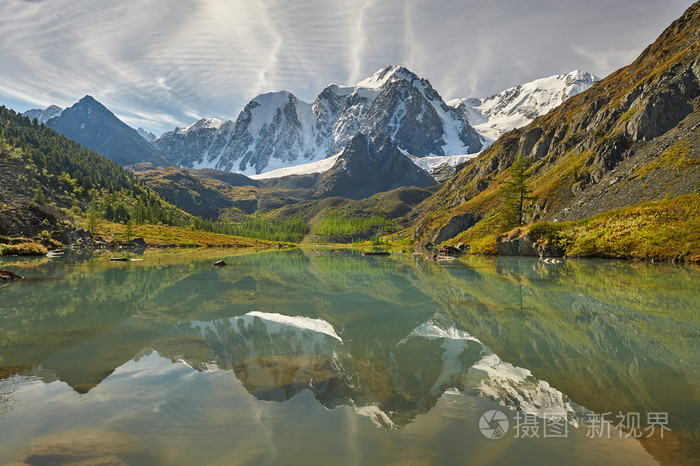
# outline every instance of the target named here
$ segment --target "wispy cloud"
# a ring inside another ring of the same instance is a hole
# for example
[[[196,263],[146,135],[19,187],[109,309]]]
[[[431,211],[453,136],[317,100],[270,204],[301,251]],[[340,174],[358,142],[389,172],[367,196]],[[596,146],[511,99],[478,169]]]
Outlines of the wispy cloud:
[[[25,108],[55,104],[67,107],[87,93],[94,96],[126,120],[158,133],[190,122],[197,116],[233,118],[256,93],[285,89],[310,102],[328,82],[352,84],[387,64],[402,64],[428,79],[445,98],[483,96],[532,79],[578,68],[603,76],[630,61],[691,4],[692,0],[631,0],[582,2],[571,0],[502,0],[493,3],[480,0],[309,0],[305,1],[271,0],[252,2],[245,0],[125,0],[118,2],[81,2],[77,0],[7,0],[0,3],[0,102],[25,102]]]

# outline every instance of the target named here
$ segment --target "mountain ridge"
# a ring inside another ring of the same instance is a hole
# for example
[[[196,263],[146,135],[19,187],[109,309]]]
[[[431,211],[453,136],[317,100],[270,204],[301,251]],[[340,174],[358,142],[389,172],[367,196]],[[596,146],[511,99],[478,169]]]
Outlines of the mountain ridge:
[[[456,109],[447,105],[429,83],[403,67],[387,66],[353,86],[330,84],[323,89],[313,103],[303,102],[287,90],[262,94],[251,100],[241,112],[235,122],[218,120],[218,128],[209,124],[215,119],[202,119],[185,128],[178,128],[164,134],[153,143],[181,167],[209,168],[253,174],[293,165],[320,160],[337,153],[358,133],[364,133],[374,139],[388,136],[402,149],[416,156],[473,153],[481,149],[484,141]]]
[[[147,162],[162,166],[169,166],[173,163],[165,158],[161,152],[146,140],[134,129],[122,122],[108,109],[90,95],[86,95],[72,106],[62,111],[59,115],[49,119],[45,122],[46,126],[64,135],[70,139],[109,158],[120,165],[125,166],[141,162]]]
[[[570,73],[555,75],[538,79],[509,88],[488,97],[456,99],[446,102],[463,112],[472,126],[482,135],[494,140],[506,132],[526,125],[537,117],[549,112],[569,98],[587,89],[601,79],[585,71],[575,70]]]
[[[631,64],[615,72],[586,91],[567,99],[563,104],[524,127],[507,132],[475,159],[471,160],[432,198],[419,207],[420,218],[413,233],[417,241],[444,241],[459,235],[462,240],[472,240],[496,232],[495,220],[500,202],[499,187],[506,179],[517,154],[522,154],[528,164],[535,200],[526,221],[580,219],[613,209],[698,191],[700,152],[700,3],[695,3]]]

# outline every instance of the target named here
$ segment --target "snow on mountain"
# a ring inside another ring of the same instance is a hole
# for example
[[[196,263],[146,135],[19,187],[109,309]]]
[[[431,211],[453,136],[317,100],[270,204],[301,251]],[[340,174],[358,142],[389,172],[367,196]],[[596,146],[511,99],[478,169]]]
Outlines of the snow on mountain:
[[[31,109],[21,113],[22,115],[29,118],[30,120],[36,118],[38,122],[46,124],[50,119],[60,116],[63,111],[63,109],[55,105],[51,105],[45,109]]]
[[[409,156],[416,165],[430,174],[436,181],[441,182],[446,180],[454,175],[458,166],[477,156],[481,153],[480,152],[473,154],[468,154],[445,156],[437,156],[419,157]]]
[[[388,66],[378,70],[375,74],[351,87],[345,87],[334,84],[327,86],[314,103],[314,112],[320,122],[326,125],[332,136],[332,150],[339,150],[358,133],[369,135],[373,140],[382,135],[388,135],[401,150],[419,157],[432,155],[436,156],[472,153],[481,150],[484,141],[467,123],[460,112],[447,105],[427,80],[420,78],[405,68],[397,66]]]
[[[545,114],[558,106],[567,99],[589,88],[600,79],[592,74],[581,71],[573,71],[567,74],[557,75],[539,79],[506,90],[486,98],[471,98],[450,100],[447,104],[459,110],[462,114],[481,135],[493,140],[497,139],[500,135],[515,128],[525,126],[537,117]]]
[[[140,127],[136,129],[136,132],[142,137],[149,142],[154,142],[157,138],[153,133],[149,132],[143,128],[141,127]]]
[[[283,91],[256,96],[243,110],[234,123],[230,121],[214,124],[214,120],[201,120],[186,128],[167,132],[153,143],[179,166],[198,168],[212,168],[252,175],[271,170],[319,161],[338,153],[358,133],[366,134],[373,140],[388,137],[403,150],[415,156],[438,156],[473,153],[481,150],[485,140],[467,123],[461,111],[446,104],[426,79],[421,79],[403,67],[387,66],[354,86],[328,85],[312,103],[303,102],[289,92]]]
[[[341,154],[341,152],[330,157],[317,161],[299,165],[289,166],[269,170],[257,175],[250,175],[249,178],[256,180],[277,178],[294,175],[303,175],[323,173],[331,169],[335,164]]]
[[[550,386],[548,382],[535,378],[528,369],[518,367],[502,360],[480,341],[466,332],[455,328],[450,318],[437,314],[434,318],[413,330],[399,345],[408,344],[412,338],[422,338],[430,340],[440,340],[443,351],[441,376],[436,381],[431,391],[444,391],[444,386],[451,385],[461,391],[472,391],[496,401],[503,406],[509,406],[540,417],[559,414],[565,416],[568,421],[577,426],[575,409],[563,393]],[[466,353],[470,345],[477,345],[480,349],[480,358],[469,367],[465,367],[462,355]]]

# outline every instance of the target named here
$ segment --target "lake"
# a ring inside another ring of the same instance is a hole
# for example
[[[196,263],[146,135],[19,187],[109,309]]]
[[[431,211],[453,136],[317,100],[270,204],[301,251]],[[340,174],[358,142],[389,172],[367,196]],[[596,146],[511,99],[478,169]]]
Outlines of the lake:
[[[39,465],[83,461],[104,464],[328,464],[332,465],[553,464],[689,464],[700,458],[700,270],[695,266],[600,260],[572,260],[550,265],[532,258],[465,258],[459,261],[438,263],[405,251],[386,256],[363,256],[357,251],[318,247],[243,254],[228,250],[174,250],[128,253],[129,262],[109,261],[116,252],[68,252],[61,257],[33,259],[1,258],[0,265],[27,278],[0,286],[0,464],[16,461]],[[222,258],[226,267],[211,265]]]

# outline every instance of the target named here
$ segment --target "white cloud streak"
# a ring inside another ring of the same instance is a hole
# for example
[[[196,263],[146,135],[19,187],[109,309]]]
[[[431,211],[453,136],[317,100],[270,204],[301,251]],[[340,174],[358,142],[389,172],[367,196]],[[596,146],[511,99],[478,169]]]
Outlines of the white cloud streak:
[[[630,0],[581,2],[570,0],[382,0],[262,0],[256,3],[245,0],[93,0],[89,2],[74,0],[31,1],[3,0],[0,5],[0,104],[23,102],[25,107],[69,106],[86,94],[92,94],[130,124],[139,124],[157,133],[191,123],[195,116],[235,118],[244,105],[258,93],[285,89],[310,102],[328,82],[352,84],[387,64],[403,64],[427,79],[446,98],[488,95],[514,85],[548,75],[582,69],[603,76],[630,62],[693,2],[689,0]]]

